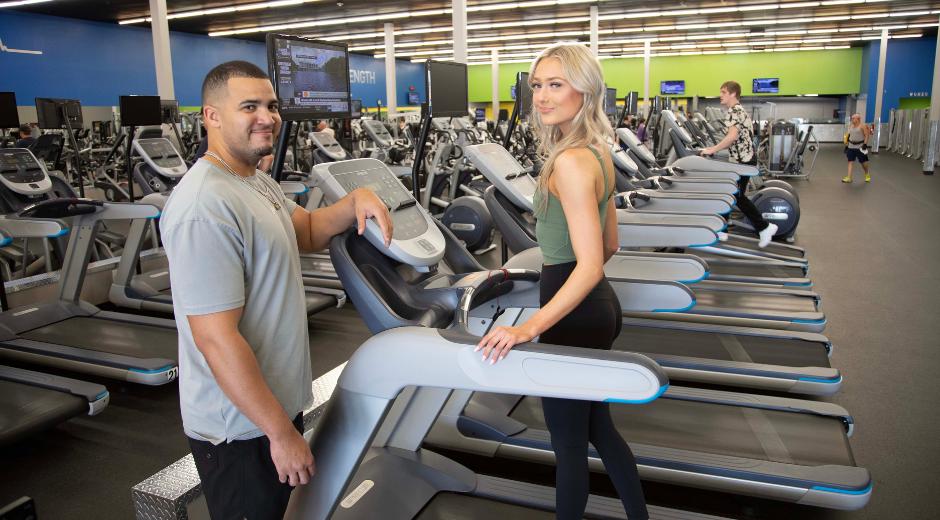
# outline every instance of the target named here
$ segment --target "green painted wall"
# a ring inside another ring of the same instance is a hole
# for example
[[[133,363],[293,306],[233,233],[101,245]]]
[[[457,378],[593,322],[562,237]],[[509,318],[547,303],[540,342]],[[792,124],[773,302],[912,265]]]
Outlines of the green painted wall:
[[[661,80],[686,80],[686,96],[716,96],[723,81],[733,79],[741,83],[744,97],[750,95],[752,79],[759,77],[780,77],[781,95],[792,95],[812,93],[826,95],[856,94],[860,89],[862,48],[850,49],[764,53],[656,57],[651,58],[650,96],[658,94]],[[617,89],[619,98],[633,90],[642,93],[643,73],[643,58],[625,58],[601,60],[607,85]],[[469,96],[471,102],[491,102],[491,65],[469,66]],[[528,71],[530,63],[501,64],[499,71],[501,101],[510,101],[510,89],[517,71]]]
[[[899,98],[899,109],[921,109],[930,108],[930,97],[918,97],[914,98]]]

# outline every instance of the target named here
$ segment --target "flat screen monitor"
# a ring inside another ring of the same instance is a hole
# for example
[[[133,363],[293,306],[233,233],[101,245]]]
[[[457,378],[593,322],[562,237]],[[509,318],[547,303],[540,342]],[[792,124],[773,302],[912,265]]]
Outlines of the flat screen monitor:
[[[121,95],[119,101],[119,105],[121,124],[122,127],[159,125],[163,122],[161,102],[159,96],[145,96]]]
[[[684,94],[685,88],[685,84],[684,80],[666,80],[661,82],[661,94],[665,96],[680,95]]]
[[[408,105],[419,105],[420,101],[419,92],[408,91],[407,94],[407,101]]]
[[[336,119],[350,117],[349,55],[347,46],[341,43],[323,42],[295,36],[268,34],[266,38],[268,57],[268,67],[279,102],[282,120]]]
[[[516,100],[517,85],[511,85],[510,90],[510,95],[512,100]]]
[[[626,114],[637,115],[638,111],[638,91],[631,91],[624,99],[625,106],[626,110]]]
[[[68,119],[69,126],[73,129],[80,129],[83,125],[81,106],[79,100],[68,99],[46,98],[35,98],[38,123],[39,127],[43,129],[59,129],[66,128],[66,116]]]
[[[20,124],[18,116],[15,93],[11,92],[0,92],[0,128],[17,128]]]
[[[616,95],[617,93],[615,88],[607,88],[606,91],[605,107],[605,111],[608,116],[617,116],[617,105],[616,103],[617,99]]]
[[[756,94],[759,93],[779,93],[779,78],[753,78],[752,92]]]
[[[429,117],[461,117],[467,115],[469,102],[468,97],[467,68],[466,64],[449,62],[437,62],[430,59],[427,63],[427,81],[428,103],[430,110]]]
[[[354,119],[358,119],[362,117],[362,99],[350,99],[350,117]]]
[[[483,108],[476,108],[474,112],[475,120],[475,122],[480,122],[485,120],[485,109]]]
[[[532,108],[532,89],[528,82],[529,73],[525,72],[518,72],[516,80],[517,103],[520,108],[518,112],[520,120],[527,120]]]
[[[176,124],[180,123],[179,104],[177,100],[161,100],[162,123],[167,124]]]

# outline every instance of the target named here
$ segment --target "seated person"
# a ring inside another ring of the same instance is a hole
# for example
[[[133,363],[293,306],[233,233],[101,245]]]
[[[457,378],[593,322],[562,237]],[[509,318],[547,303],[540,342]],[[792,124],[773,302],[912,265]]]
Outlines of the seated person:
[[[28,148],[37,140],[33,134],[33,129],[31,125],[27,124],[24,124],[19,127],[19,139],[15,143],[14,147],[19,148]]]

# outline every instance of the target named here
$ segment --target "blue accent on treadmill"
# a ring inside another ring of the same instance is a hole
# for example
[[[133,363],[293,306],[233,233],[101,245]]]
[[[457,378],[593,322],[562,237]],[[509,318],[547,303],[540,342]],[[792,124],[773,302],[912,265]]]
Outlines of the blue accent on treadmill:
[[[149,220],[152,220],[160,218],[162,215],[162,211],[158,210],[157,214],[146,218]]]
[[[129,371],[138,373],[149,374],[154,374],[158,373],[165,372],[175,367],[173,364],[169,364],[162,367],[155,369],[149,370],[134,368],[129,369]]]
[[[705,244],[694,244],[687,246],[690,247],[708,247],[717,244],[719,241],[717,237],[716,238],[713,242]]]
[[[686,284],[693,284],[699,282],[708,278],[710,273],[707,270],[703,275],[696,279],[690,280],[683,280],[679,281],[679,283]]]
[[[798,378],[799,381],[815,382],[819,383],[830,384],[837,384],[842,382],[842,378],[841,373],[836,379],[832,379],[812,377],[806,376]]]
[[[669,384],[665,384],[667,385],[663,385],[655,395],[647,399],[633,400],[610,398],[604,399],[604,402],[609,403],[632,404],[645,404],[651,402],[655,400],[664,394],[669,388]]]
[[[720,213],[718,214],[722,216],[729,215],[730,215],[732,211],[733,210],[729,207],[730,208],[726,211],[724,211]]]
[[[813,285],[812,281],[808,281],[804,282],[784,282],[784,285],[791,286],[795,286],[810,287]]]
[[[871,492],[873,488],[873,483],[869,483],[865,488],[858,490],[854,490],[842,489],[824,486],[812,486],[811,490],[827,492],[844,494],[853,495],[863,495],[867,494]]]
[[[102,399],[103,398],[108,396],[109,394],[110,393],[106,390],[104,391],[103,391],[97,395],[96,395],[94,400],[97,401]]]
[[[9,237],[4,237],[0,243],[0,247],[2,247],[10,244],[11,242],[12,244],[13,239]]]
[[[64,228],[59,231],[59,232],[49,235],[48,234],[48,238],[56,238],[67,235],[70,231],[70,229],[68,228]]]
[[[814,324],[825,324],[826,322],[826,318],[822,318],[822,319],[811,320],[801,319],[796,319],[792,320],[793,323]]]
[[[719,231],[723,231],[721,232],[727,231],[728,227],[728,225],[726,222]]]
[[[696,305],[696,301],[693,297],[691,304],[683,308],[679,309],[655,309],[651,312],[685,312],[690,310]]]

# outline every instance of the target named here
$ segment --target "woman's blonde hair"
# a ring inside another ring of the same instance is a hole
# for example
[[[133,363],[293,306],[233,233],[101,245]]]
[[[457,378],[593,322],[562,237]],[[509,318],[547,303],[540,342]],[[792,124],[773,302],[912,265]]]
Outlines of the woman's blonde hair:
[[[542,203],[536,211],[543,212],[548,198],[548,188],[555,160],[564,150],[594,146],[599,150],[604,149],[612,141],[614,133],[603,107],[606,89],[600,63],[587,47],[579,43],[558,43],[550,46],[540,53],[531,66],[529,74],[529,82],[533,80],[536,69],[543,60],[551,58],[559,60],[565,78],[575,90],[583,95],[582,107],[572,121],[570,134],[563,136],[557,126],[543,124],[540,115],[533,105],[530,110],[532,128],[538,140],[538,154],[545,160],[539,179],[539,187],[542,197]]]

